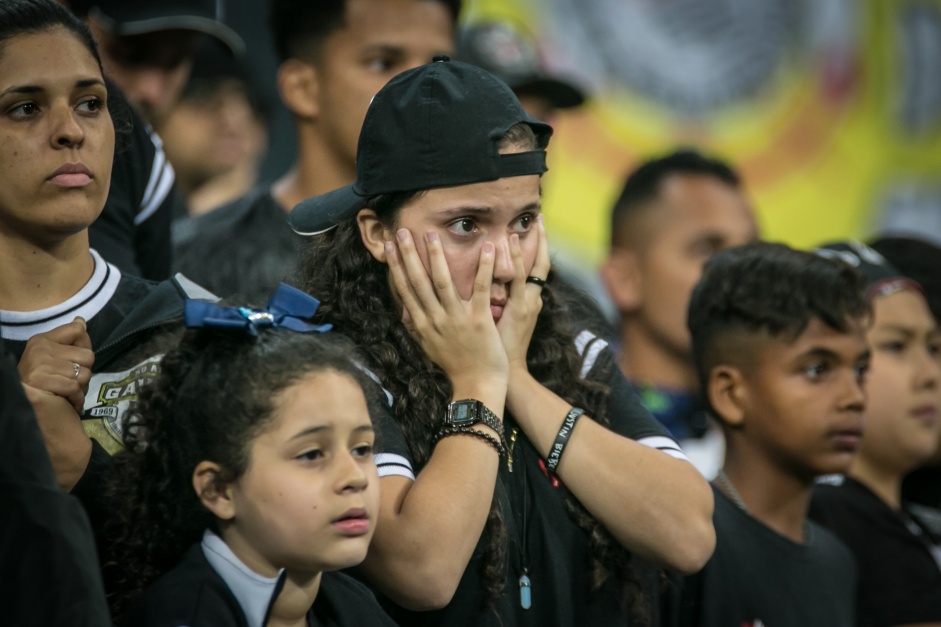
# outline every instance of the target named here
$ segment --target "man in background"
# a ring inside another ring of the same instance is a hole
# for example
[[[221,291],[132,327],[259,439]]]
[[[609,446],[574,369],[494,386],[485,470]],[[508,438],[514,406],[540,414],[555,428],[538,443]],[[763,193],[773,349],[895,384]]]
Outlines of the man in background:
[[[678,439],[692,461],[710,479],[718,469],[723,453],[721,434],[712,424],[703,408],[686,322],[690,293],[701,275],[703,264],[718,251],[757,239],[757,227],[738,175],[729,165],[691,150],[681,150],[643,163],[627,177],[621,194],[613,207],[611,221],[611,248],[601,270],[603,282],[618,313],[619,366],[634,385],[643,404]]]
[[[179,100],[166,117],[160,130],[166,153],[176,173],[177,184],[189,215],[201,214],[246,194],[257,184],[260,164],[267,145],[267,110],[247,65],[215,40],[206,38],[197,52],[189,79]]]
[[[222,22],[222,3],[215,0],[188,0],[169,2],[162,0],[69,0],[70,9],[88,24],[98,42],[106,74],[119,86],[147,123],[159,129],[160,123],[179,98],[189,76],[196,51],[205,34],[225,44],[234,54],[241,54],[245,45],[235,31]]]
[[[270,23],[276,48],[281,61],[278,72],[279,94],[296,121],[298,146],[297,159],[293,167],[272,185],[263,185],[231,203],[194,218],[182,220],[174,227],[175,267],[195,281],[224,297],[239,294],[262,303],[277,284],[292,275],[303,238],[292,231],[287,223],[287,212],[302,200],[340,187],[355,181],[355,158],[360,130],[371,98],[396,74],[431,61],[436,54],[452,54],[460,0],[342,0],[324,3],[299,0],[270,0]]]
[[[111,99],[109,106],[118,132],[110,193],[102,215],[89,231],[91,245],[107,260],[127,273],[154,280],[169,278],[171,270],[170,225],[174,217],[185,212],[182,200],[175,189],[175,174],[164,153],[160,139],[153,130],[179,98],[190,71],[193,56],[202,37],[211,36],[225,44],[235,55],[245,47],[237,34],[221,22],[221,3],[214,0],[180,0],[173,2],[156,0],[62,0],[66,5],[89,25],[99,45]]]

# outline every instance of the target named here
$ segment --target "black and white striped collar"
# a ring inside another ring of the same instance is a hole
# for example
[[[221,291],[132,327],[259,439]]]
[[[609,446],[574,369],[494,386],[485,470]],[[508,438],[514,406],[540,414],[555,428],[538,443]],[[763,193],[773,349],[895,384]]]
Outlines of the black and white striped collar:
[[[0,310],[0,337],[12,341],[25,341],[38,334],[47,332],[71,321],[78,316],[88,320],[98,314],[107,304],[116,292],[122,276],[119,269],[106,261],[94,250],[89,249],[95,263],[95,268],[90,279],[77,293],[60,304],[44,309],[27,312],[19,312]]]

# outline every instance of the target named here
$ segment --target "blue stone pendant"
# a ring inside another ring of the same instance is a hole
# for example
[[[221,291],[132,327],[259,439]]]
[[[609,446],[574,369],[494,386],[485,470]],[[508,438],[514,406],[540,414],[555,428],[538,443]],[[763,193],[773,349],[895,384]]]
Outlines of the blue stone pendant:
[[[531,608],[532,604],[531,591],[531,583],[526,573],[525,569],[519,580],[520,592],[520,603],[522,608],[527,610]]]

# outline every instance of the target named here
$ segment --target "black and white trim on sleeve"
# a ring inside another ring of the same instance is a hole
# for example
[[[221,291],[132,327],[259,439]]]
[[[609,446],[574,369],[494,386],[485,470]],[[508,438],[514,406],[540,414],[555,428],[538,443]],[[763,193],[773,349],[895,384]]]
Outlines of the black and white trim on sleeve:
[[[595,364],[600,353],[608,346],[608,342],[588,330],[584,330],[575,337],[575,343],[578,353],[582,358],[582,363],[579,375],[581,379],[585,379]]]
[[[646,446],[657,449],[675,458],[690,461],[676,441],[669,437],[663,436],[651,436],[638,439],[637,442]]]
[[[610,345],[607,341],[588,330],[584,330],[575,337],[576,348],[582,359],[582,363],[580,371],[580,378],[584,379],[590,373],[602,351]],[[651,436],[638,439],[638,443],[660,450],[675,458],[689,461],[677,442],[670,437],[662,436]]]
[[[392,395],[382,384],[382,382],[377,375],[376,375],[362,364],[354,361],[354,365],[361,371],[378,385],[385,396],[388,406],[392,407],[394,399]]]
[[[167,198],[173,186],[175,179],[175,172],[167,158],[162,146],[162,140],[154,133],[150,131],[150,137],[156,150],[153,160],[150,176],[141,203],[140,210],[134,218],[134,225],[140,225],[155,213]]]
[[[379,477],[394,476],[402,476],[414,481],[415,477],[414,471],[410,462],[407,458],[401,455],[393,453],[384,452],[374,454],[374,460],[377,467]],[[380,378],[362,364],[354,361],[355,366],[378,385],[385,396],[387,404],[391,409],[394,399],[391,393],[383,386]]]
[[[403,456],[391,453],[376,453],[374,458],[378,471],[379,478],[390,476],[402,476],[415,481],[415,474],[409,461]]]

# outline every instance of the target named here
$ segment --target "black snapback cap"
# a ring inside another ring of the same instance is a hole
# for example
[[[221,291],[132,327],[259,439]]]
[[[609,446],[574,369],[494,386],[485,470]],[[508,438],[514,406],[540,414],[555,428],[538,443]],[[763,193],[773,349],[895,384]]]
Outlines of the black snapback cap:
[[[175,29],[201,32],[214,37],[223,43],[236,55],[244,54],[245,44],[241,37],[231,28],[222,22],[222,0],[71,0],[73,10],[85,12],[107,31],[120,36],[129,36]]]
[[[903,289],[913,289],[924,294],[924,290],[918,282],[906,276],[886,260],[880,253],[860,242],[851,240],[830,243],[820,246],[814,252],[823,257],[839,259],[857,269],[864,278],[866,286],[866,296],[870,299],[888,295]]]
[[[391,79],[374,97],[368,109],[359,138],[356,162],[357,181],[353,184],[300,202],[290,211],[289,224],[299,234],[312,235],[324,232],[356,214],[366,199],[376,195],[482,182],[513,176],[541,174],[546,171],[545,148],[552,133],[552,127],[526,114],[510,87],[480,67],[452,60],[440,54],[433,62],[404,72]],[[500,154],[496,144],[517,123],[527,123],[536,135],[538,148],[527,152]]]

